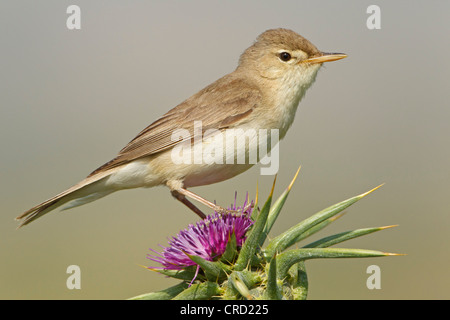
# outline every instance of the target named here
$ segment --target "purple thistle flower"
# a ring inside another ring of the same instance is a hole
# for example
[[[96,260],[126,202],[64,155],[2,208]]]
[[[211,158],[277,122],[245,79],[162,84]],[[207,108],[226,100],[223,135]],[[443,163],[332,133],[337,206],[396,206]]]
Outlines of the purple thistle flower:
[[[211,261],[217,260],[225,251],[229,239],[232,233],[235,232],[237,246],[241,247],[246,238],[246,232],[254,222],[250,218],[253,207],[253,201],[248,205],[248,195],[242,207],[236,207],[236,198],[233,206],[227,209],[242,212],[238,215],[229,213],[221,214],[216,212],[208,216],[203,220],[195,224],[190,224],[187,229],[180,231],[178,235],[169,240],[169,246],[165,247],[161,246],[164,250],[160,253],[152,249],[149,249],[159,256],[148,254],[147,258],[161,264],[165,270],[180,270],[197,264],[190,259],[186,254],[198,256],[206,260]]]

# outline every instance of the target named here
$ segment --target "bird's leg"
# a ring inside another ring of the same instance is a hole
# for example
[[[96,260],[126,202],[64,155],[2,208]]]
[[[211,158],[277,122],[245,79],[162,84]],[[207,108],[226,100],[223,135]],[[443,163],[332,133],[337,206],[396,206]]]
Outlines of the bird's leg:
[[[182,194],[175,190],[172,190],[171,193],[175,198],[184,204],[200,217],[201,219],[205,219],[206,217],[206,215],[199,209],[187,199],[186,199],[185,195]]]
[[[175,196],[177,199],[181,201],[190,208],[196,213],[198,214],[198,212],[191,208],[193,207],[199,211],[202,212],[197,208],[185,198],[186,197],[192,198],[193,199],[201,203],[219,213],[238,213],[237,211],[233,210],[229,210],[215,204],[188,190],[183,188],[180,188],[171,192],[173,195],[175,191],[178,195],[183,196],[184,196],[184,200],[185,201],[189,203],[189,205],[178,198],[179,197]]]
[[[227,210],[215,204],[188,190],[183,188],[178,188],[180,189],[175,190],[180,194],[195,200],[212,209],[215,211],[225,211]]]

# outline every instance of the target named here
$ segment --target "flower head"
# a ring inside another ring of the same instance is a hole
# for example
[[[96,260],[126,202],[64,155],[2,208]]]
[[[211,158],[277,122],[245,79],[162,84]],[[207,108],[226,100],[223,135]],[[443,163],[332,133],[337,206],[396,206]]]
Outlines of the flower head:
[[[236,207],[236,201],[228,210],[238,211],[238,214],[228,213],[223,214],[216,212],[208,216],[203,220],[195,224],[190,224],[187,229],[180,231],[178,235],[169,240],[169,247],[160,246],[164,249],[161,253],[151,249],[149,249],[158,255],[147,254],[148,259],[159,263],[167,270],[179,270],[197,264],[190,259],[188,255],[198,256],[206,260],[211,261],[217,260],[225,251],[228,242],[233,232],[235,233],[237,247],[241,247],[245,240],[247,231],[254,222],[250,217],[253,208],[252,203],[248,203],[248,197],[246,197],[243,207]]]

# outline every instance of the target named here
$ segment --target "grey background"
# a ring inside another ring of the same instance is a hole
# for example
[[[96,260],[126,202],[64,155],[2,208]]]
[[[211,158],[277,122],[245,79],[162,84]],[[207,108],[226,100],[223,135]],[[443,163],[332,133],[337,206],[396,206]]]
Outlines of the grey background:
[[[109,160],[142,129],[168,110],[211,82],[234,69],[241,54],[263,30],[278,27],[290,28],[306,37],[322,50],[348,53],[348,59],[327,64],[302,102],[293,125],[281,145],[281,162],[275,194],[279,196],[301,164],[302,170],[271,236],[275,236],[302,219],[330,205],[385,183],[383,187],[347,210],[346,215],[316,237],[357,228],[400,224],[396,227],[346,243],[341,247],[355,247],[403,253],[408,255],[375,259],[319,260],[307,262],[310,281],[310,299],[449,299],[449,231],[450,130],[449,125],[449,1],[443,1],[188,1],[1,1],[0,6],[0,148],[1,152],[0,187],[0,299],[121,299],[170,286],[176,282],[144,269],[138,265],[153,265],[145,257],[149,248],[156,248],[197,218],[173,198],[165,188],[124,191],[84,206],[60,213],[55,212],[18,231],[13,218],[27,209],[76,183],[98,166]],[[232,202],[236,190],[241,202],[247,191],[254,197],[257,182],[262,200],[269,194],[273,178],[260,175],[256,168],[223,183],[192,189],[205,197],[225,205]],[[71,31],[66,28],[66,9],[71,3],[81,6],[81,30]],[[368,290],[366,268],[373,263],[381,267],[382,290]],[[368,30],[366,9],[371,3],[381,6],[381,30]],[[73,263],[81,267],[81,290],[68,290],[66,268]]]

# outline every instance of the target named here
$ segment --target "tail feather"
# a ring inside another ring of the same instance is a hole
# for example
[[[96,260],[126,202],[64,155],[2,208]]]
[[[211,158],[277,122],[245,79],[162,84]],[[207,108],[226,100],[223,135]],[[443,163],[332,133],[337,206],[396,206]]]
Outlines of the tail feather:
[[[110,174],[104,173],[93,176],[90,176],[79,183],[59,194],[26,211],[15,219],[18,220],[22,220],[18,228],[28,224],[49,212],[57,208],[70,201],[73,201],[73,204],[69,204],[68,208],[84,204],[95,200],[114,191],[105,190],[102,181]]]
[[[43,203],[27,211],[21,215],[16,218],[16,220],[22,220],[19,226],[19,228],[25,225],[26,225],[42,216],[51,211],[57,208],[62,205],[68,201],[70,201],[70,199],[64,199],[65,196],[60,196],[62,197],[58,198],[52,200],[50,199]]]
[[[93,193],[87,196],[82,197],[72,200],[64,207],[60,210],[66,210],[83,205],[101,198],[115,191],[113,190],[107,190],[109,191],[97,192]]]

